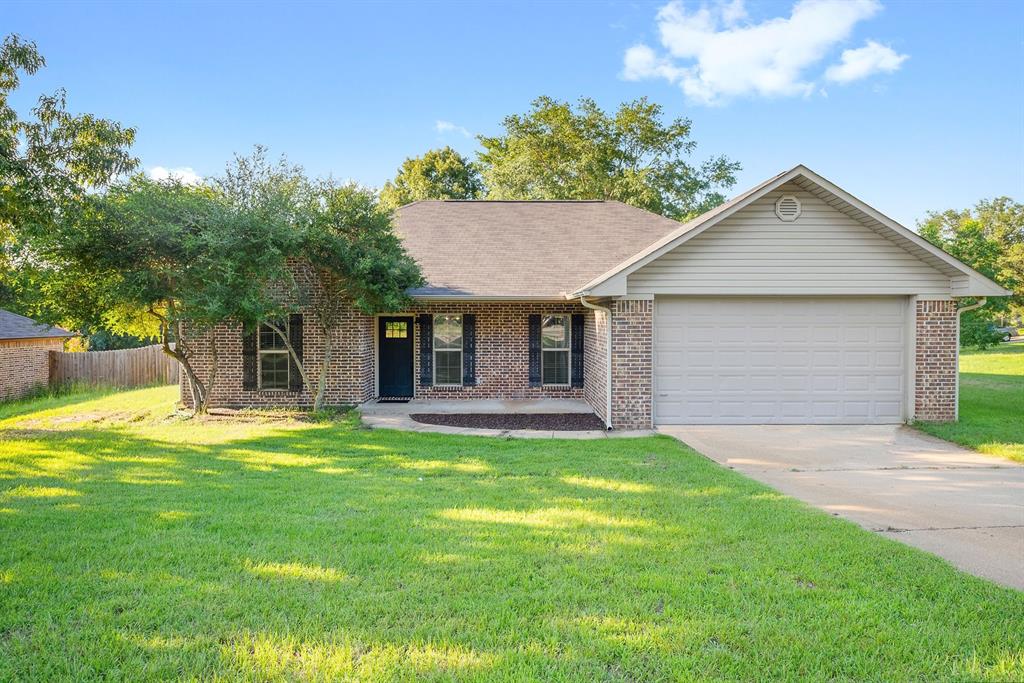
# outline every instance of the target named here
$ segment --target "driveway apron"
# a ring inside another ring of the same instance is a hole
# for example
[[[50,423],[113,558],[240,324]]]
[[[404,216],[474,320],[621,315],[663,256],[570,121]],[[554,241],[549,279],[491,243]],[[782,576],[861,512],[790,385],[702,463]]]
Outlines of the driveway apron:
[[[658,431],[677,438],[713,460],[801,500],[881,534],[941,556],[960,569],[1005,585],[1024,590],[1024,465],[996,457],[982,455],[920,433],[906,426],[665,426]]]

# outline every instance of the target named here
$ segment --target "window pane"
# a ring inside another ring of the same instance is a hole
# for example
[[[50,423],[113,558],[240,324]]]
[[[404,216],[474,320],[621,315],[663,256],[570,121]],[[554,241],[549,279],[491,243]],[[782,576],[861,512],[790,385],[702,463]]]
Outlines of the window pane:
[[[403,321],[385,321],[385,338],[407,338],[407,323]]]
[[[434,345],[436,349],[447,349],[462,350],[462,320],[460,315],[436,315],[434,318]]]
[[[435,354],[435,384],[461,384],[462,380],[462,351],[437,351]]]
[[[289,359],[287,353],[260,353],[260,384],[262,389],[287,389],[289,376]]]
[[[547,316],[543,318],[542,331],[542,348],[562,348],[567,349],[569,346],[569,320],[568,316]]]
[[[259,331],[259,350],[282,350],[286,349],[284,341],[275,331],[265,324],[261,324]],[[287,334],[287,323],[276,321],[273,323],[280,329]]]
[[[543,353],[543,384],[569,384],[569,355],[568,351],[551,351],[545,350]]]

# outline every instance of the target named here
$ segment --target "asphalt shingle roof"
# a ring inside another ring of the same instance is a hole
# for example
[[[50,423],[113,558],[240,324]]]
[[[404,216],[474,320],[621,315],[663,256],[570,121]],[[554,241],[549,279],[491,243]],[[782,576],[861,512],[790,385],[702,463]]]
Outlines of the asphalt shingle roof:
[[[410,255],[419,263],[428,285],[410,292],[414,296],[449,296],[559,298],[592,280],[680,227],[680,223],[617,201],[477,201],[423,200],[399,208],[396,229]]]
[[[75,335],[59,327],[54,327],[37,322],[29,318],[4,310],[0,308],[0,339],[13,339],[71,337]]]

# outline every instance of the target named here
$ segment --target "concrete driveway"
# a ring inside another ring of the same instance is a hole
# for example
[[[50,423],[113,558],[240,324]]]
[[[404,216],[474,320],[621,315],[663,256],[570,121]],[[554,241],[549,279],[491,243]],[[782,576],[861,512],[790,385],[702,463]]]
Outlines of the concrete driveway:
[[[1024,590],[1024,466],[1007,460],[978,454],[902,426],[671,426],[658,429],[722,464],[817,507],[853,521],[870,530],[939,555],[961,569],[1002,584]]]

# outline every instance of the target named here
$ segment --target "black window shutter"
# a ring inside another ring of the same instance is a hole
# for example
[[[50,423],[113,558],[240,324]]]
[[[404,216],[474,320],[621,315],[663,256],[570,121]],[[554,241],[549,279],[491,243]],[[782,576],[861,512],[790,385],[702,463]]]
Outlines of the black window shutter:
[[[580,314],[573,314],[571,317],[571,387],[584,387],[584,315]]]
[[[303,318],[302,314],[290,314],[288,320],[288,328],[287,333],[289,337],[289,341],[299,361],[302,362],[303,356]],[[303,383],[301,374],[293,358],[289,355],[289,391],[297,392],[303,390]]]
[[[475,314],[465,314],[462,316],[463,324],[463,384],[466,386],[472,386],[476,384],[476,376],[475,372],[476,362],[476,345]]]
[[[541,371],[541,315],[528,315],[529,344],[529,360],[528,364],[529,378],[529,386],[534,387],[541,386],[542,382]]]
[[[242,386],[243,390],[258,390],[258,384],[257,341],[258,327],[247,332],[243,330],[242,343]]]
[[[432,315],[422,314],[418,316],[420,351],[420,386],[425,387],[431,386],[433,382],[433,360],[432,345],[433,341],[432,322]]]

